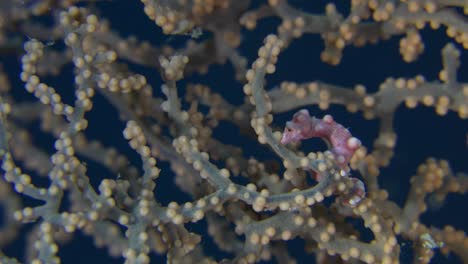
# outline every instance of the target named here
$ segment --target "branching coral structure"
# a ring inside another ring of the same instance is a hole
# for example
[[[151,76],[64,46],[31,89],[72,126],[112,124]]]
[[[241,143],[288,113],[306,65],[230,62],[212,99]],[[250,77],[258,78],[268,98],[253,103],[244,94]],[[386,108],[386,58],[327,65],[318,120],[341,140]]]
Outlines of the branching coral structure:
[[[0,13],[0,263],[399,263],[468,263],[467,215],[463,211],[467,204],[468,113],[468,3],[464,0],[383,0],[321,1],[280,0],[152,0],[128,1],[81,0],[1,0]]]

